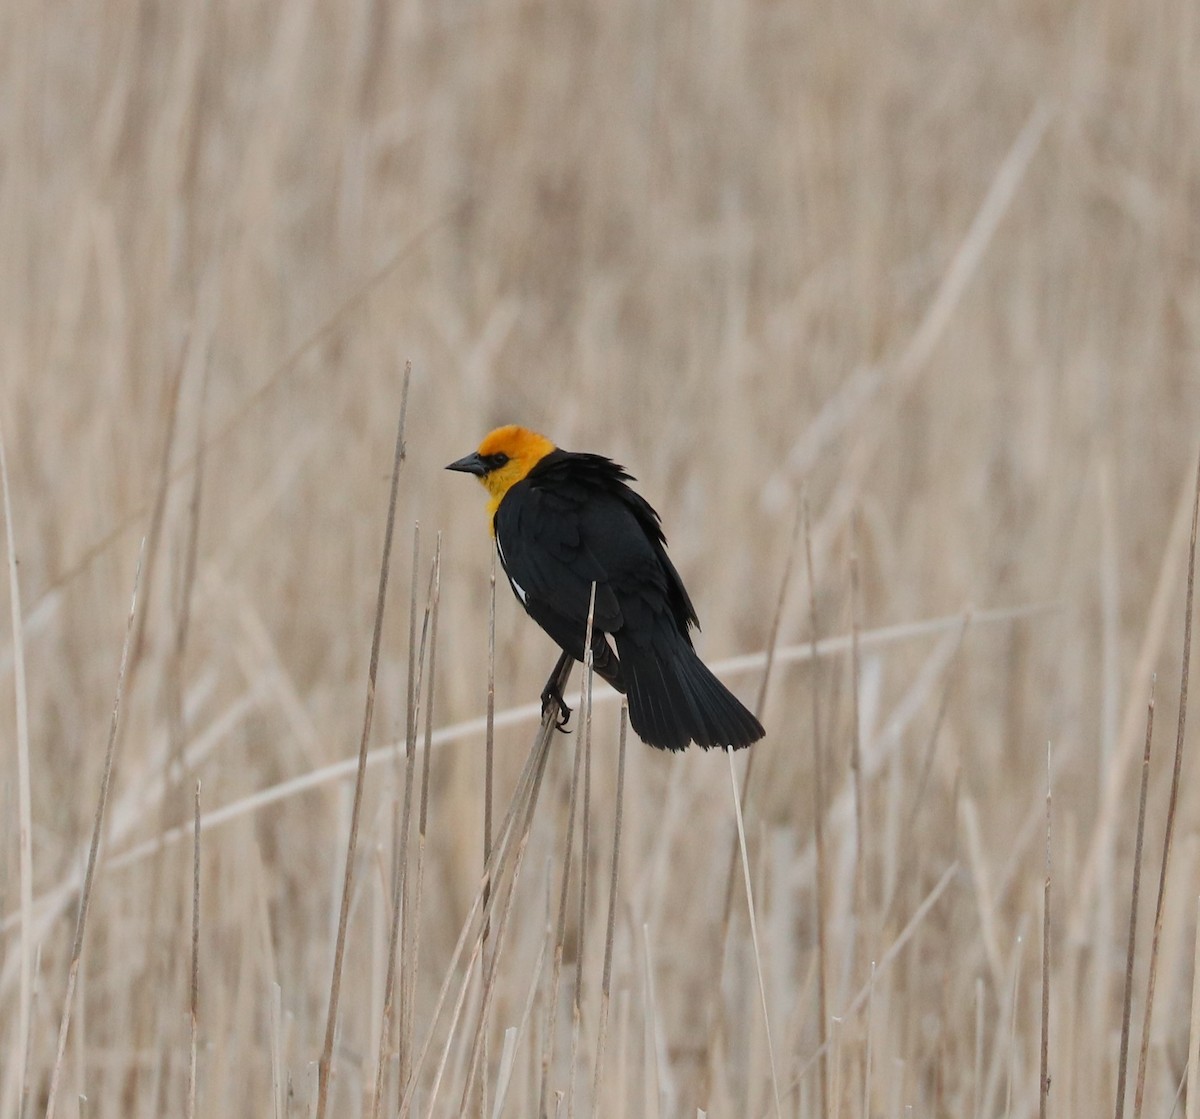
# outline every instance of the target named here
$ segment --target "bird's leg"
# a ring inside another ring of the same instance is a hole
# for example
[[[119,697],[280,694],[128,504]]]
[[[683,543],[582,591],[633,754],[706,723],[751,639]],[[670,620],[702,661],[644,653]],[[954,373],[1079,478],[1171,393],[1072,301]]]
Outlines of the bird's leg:
[[[566,726],[573,711],[565,702],[562,695],[574,658],[568,653],[564,651],[560,656],[541,694],[541,706],[543,718],[551,704],[557,705],[559,716],[556,720],[556,728],[566,733]]]

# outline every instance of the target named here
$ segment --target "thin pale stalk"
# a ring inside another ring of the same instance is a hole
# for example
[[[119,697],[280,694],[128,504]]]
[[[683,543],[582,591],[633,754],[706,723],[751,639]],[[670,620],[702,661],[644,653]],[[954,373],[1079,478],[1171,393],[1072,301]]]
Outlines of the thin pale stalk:
[[[50,1078],[45,1116],[50,1119],[54,1116],[73,1003],[84,943],[84,937],[115,757],[134,620],[136,613],[145,543],[143,539],[136,570],[120,663],[99,795],[83,882],[58,1038],[56,1055]]]
[[[504,820],[500,826],[490,861],[462,925],[433,1008],[423,1042],[404,1085],[398,1116],[403,1119],[409,1114],[416,1088],[416,1078],[431,1047],[434,1031],[456,970],[482,905],[483,887],[487,881],[496,881],[500,874],[514,834],[525,809],[524,820],[532,821],[532,805],[543,774],[549,746],[560,711],[558,703],[552,700],[544,712],[538,735],[520,776]],[[570,663],[564,663],[556,680],[559,694],[565,688],[571,667]],[[475,933],[476,943],[482,937],[481,929]]]
[[[16,726],[19,874],[20,950],[20,987],[17,1031],[17,1049],[14,1058],[14,1083],[18,1100],[25,1101],[29,1091],[28,1075],[33,996],[33,960],[35,949],[32,925],[33,910],[32,823],[30,757],[24,630],[5,442],[0,431],[0,478],[2,482],[6,536],[13,650],[14,699]]]
[[[567,1119],[574,1119],[574,1110],[576,1075],[584,993],[587,900],[588,894],[588,870],[590,855],[590,829],[593,660],[590,635],[593,620],[591,611],[594,607],[595,586],[588,618],[588,640],[585,646],[584,690],[583,695],[583,740],[584,764],[578,917],[578,932],[576,978],[573,1005],[571,1057],[567,1097]]]
[[[398,848],[393,885],[394,924],[400,937],[398,947],[392,950],[389,966],[399,953],[399,1036],[398,1091],[407,1080],[411,1038],[407,1031],[411,984],[405,962],[406,947],[411,938],[411,933],[407,902],[409,888],[408,865],[412,806],[416,772],[416,735],[419,701],[419,676],[422,666],[417,649],[417,606],[420,582],[419,565],[419,524],[414,524],[410,596],[408,670],[406,713],[404,784],[403,802],[397,840]]]
[[[948,866],[936,884],[914,912],[902,931],[883,954],[878,963],[875,978],[886,972],[914,935],[917,930],[958,873],[959,863],[955,862]],[[807,1074],[826,1054],[830,1044],[827,1038],[817,1050],[809,1055],[783,1093],[782,1098],[789,1098],[796,1093]],[[843,1019],[848,1019],[858,1012],[867,1002],[871,988],[869,982],[861,988],[846,1010]],[[763,1112],[764,1119],[768,1112]]]
[[[1006,1119],[1012,1116],[1012,1097],[1013,1075],[1016,1053],[1016,1025],[1018,1016],[1021,966],[1024,946],[1023,937],[1018,936],[1010,996],[1008,1056],[1004,1114]]]
[[[317,1119],[324,1119],[327,1110],[331,1069],[337,1022],[342,970],[353,883],[358,833],[365,780],[367,750],[373,719],[377,675],[397,500],[400,471],[405,455],[404,430],[407,396],[402,398],[400,419],[398,423],[374,622],[362,732],[360,739],[358,759],[334,958],[324,1044],[318,1064],[318,1080]]]
[[[199,990],[200,895],[200,820],[201,816],[200,805],[201,783],[197,781],[195,787],[193,828],[192,941],[189,1010],[190,1020],[189,1070],[186,1119],[194,1119],[196,1112]]]
[[[343,780],[355,773],[357,757],[349,757],[291,777],[203,814],[202,830],[206,831],[317,789]],[[861,648],[882,648],[951,631],[962,626],[962,613],[863,631]],[[74,870],[66,878],[34,898],[35,932],[42,936],[78,894],[80,883]],[[127,869],[155,855],[159,849],[190,840],[191,822],[131,846],[113,855],[106,865],[109,870]],[[846,635],[803,644],[777,648],[774,662],[777,666],[805,663],[841,655],[850,649],[850,636]],[[972,615],[973,627],[1026,620],[1051,612],[1052,606],[1039,604],[982,611]],[[713,662],[710,667],[714,673],[723,677],[762,669],[770,657],[766,650]],[[444,727],[433,734],[433,745],[439,747],[485,733],[485,720],[483,715]],[[541,704],[536,702],[497,711],[495,723],[497,728],[536,723],[541,719]],[[396,741],[373,749],[368,756],[368,767],[392,762],[405,743]],[[251,690],[233,709],[238,718],[220,719],[220,726],[232,726],[251,709],[258,696]],[[19,925],[19,911],[12,911],[0,918],[0,934]],[[620,700],[619,693],[606,689],[594,696],[597,707]],[[114,820],[114,838],[124,838],[128,829]],[[0,989],[13,981],[6,966],[0,978]],[[84,862],[86,852],[79,852],[78,863]]]
[[[803,530],[809,594],[809,620],[813,667],[811,672],[813,777],[812,785],[815,851],[815,920],[817,925],[818,971],[819,1100],[821,1117],[829,1115],[828,1064],[825,1053],[828,1042],[827,1023],[828,1006],[827,989],[827,947],[826,924],[827,896],[824,826],[825,799],[823,769],[823,752],[820,733],[819,687],[817,651],[818,625],[812,543],[808,504],[806,499],[803,504]]]
[[[1051,908],[1051,848],[1052,792],[1051,748],[1048,742],[1046,758],[1046,797],[1045,868],[1043,910],[1041,1020],[1039,1119],[1046,1119],[1050,1086],[1049,1061],[1050,960]]]
[[[746,895],[748,914],[769,1062],[776,1119],[782,1119],[781,1101],[766,989],[761,957],[749,861],[737,780],[732,751],[726,750],[728,762]]]
[[[488,630],[488,669],[486,707],[484,796],[483,813],[483,865],[487,865],[491,853],[493,822],[494,778],[496,622],[496,592],[497,552],[493,547],[490,552]],[[485,1119],[488,1114],[489,1080],[490,1059],[488,1025],[485,1020],[482,1053],[483,1073],[481,1077],[480,1100],[480,1117]],[[481,965],[486,968],[489,952],[490,920],[485,922]],[[490,881],[485,888],[484,907],[486,913],[489,907]]]
[[[613,946],[615,937],[615,923],[621,835],[623,819],[623,795],[628,722],[628,707],[623,703],[620,717],[617,778],[612,860],[601,993],[601,1001],[593,1084],[592,1105],[593,1113],[598,1113],[600,1108],[600,1088],[605,1052],[610,1005]]]
[[[394,810],[393,857],[391,890],[392,908],[389,926],[388,956],[380,1024],[375,1086],[370,1113],[371,1119],[379,1119],[386,1080],[386,1069],[392,1038],[392,1025],[398,1002],[402,1023],[407,989],[407,979],[403,968],[398,968],[399,954],[404,950],[401,934],[406,888],[408,847],[415,761],[414,725],[416,702],[415,691],[417,674],[415,640],[419,577],[419,525],[414,525],[414,535],[410,587],[409,666],[406,699],[406,763],[404,769],[404,792]],[[399,1048],[399,1083],[404,1082],[407,1047],[402,1037]],[[395,751],[396,779],[399,785],[399,751]],[[399,970],[399,996],[397,1000],[397,974]]]
[[[1200,1115],[1200,897],[1197,898],[1197,908],[1196,932],[1193,962],[1193,985],[1190,1017],[1187,1071],[1187,1098],[1185,1119],[1198,1119]]]
[[[496,976],[503,950],[505,934],[527,846],[548,757],[548,736],[543,744],[540,740],[534,759],[534,771],[528,787],[529,795],[524,801],[517,849],[504,897],[504,908],[501,914],[491,960],[488,964],[482,985],[481,1005],[469,1054],[459,1113],[465,1115],[473,1088],[475,1071],[478,1067],[484,1029],[496,984]],[[455,1034],[455,1030],[462,1008],[463,998],[482,948],[482,927],[472,950],[472,957],[467,965],[467,974],[457,1001],[428,1104],[428,1114],[433,1115],[433,1105]],[[485,908],[481,923],[486,923],[491,914]],[[496,905],[498,894],[492,893],[492,906]],[[499,869],[492,877],[499,880]]]
[[[581,737],[576,744],[568,811],[558,913],[549,1000],[547,1029],[543,1044],[539,1113],[544,1116],[547,1110],[549,1082],[555,1047],[555,1032],[557,1016],[558,994],[563,958],[570,879],[570,871],[574,845],[575,821],[583,756],[583,743]],[[596,586],[592,583],[584,648],[590,650]]]
[[[1193,505],[1188,566],[1178,721],[1175,755],[1168,804],[1149,965],[1149,971],[1142,1037],[1134,1102],[1134,1119],[1140,1119],[1144,1100],[1145,1080],[1150,1042],[1159,950],[1165,906],[1165,892],[1172,846],[1183,755],[1191,651],[1197,529],[1200,518],[1200,458],[1198,458],[1195,495]]]
[[[865,814],[863,780],[861,719],[860,714],[861,686],[860,614],[860,578],[857,552],[852,550],[850,560],[851,667],[852,704],[851,769],[854,799],[855,825],[855,902],[859,919],[859,927],[863,928],[866,912],[866,879],[864,825]],[[855,525],[852,519],[852,533],[856,538]]]
[[[725,890],[721,924],[718,933],[716,974],[711,987],[713,994],[709,1012],[709,1024],[706,1043],[701,1098],[707,1101],[711,1092],[713,1061],[719,1030],[723,1028],[725,1008],[722,996],[729,930],[731,926],[734,889],[738,864],[738,843],[736,833],[731,840],[725,879]],[[787,590],[790,584],[801,524],[801,507],[798,507],[782,576],[778,590],[754,712],[761,721],[764,716],[767,691],[775,666],[780,631]],[[747,811],[757,749],[750,749],[748,753],[742,790],[741,810],[744,816]]]

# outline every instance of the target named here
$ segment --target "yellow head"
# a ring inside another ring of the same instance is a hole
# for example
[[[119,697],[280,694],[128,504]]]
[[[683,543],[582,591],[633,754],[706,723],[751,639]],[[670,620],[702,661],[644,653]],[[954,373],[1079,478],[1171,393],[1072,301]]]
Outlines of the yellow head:
[[[494,430],[486,436],[475,452],[448,465],[446,469],[474,474],[489,492],[488,516],[492,519],[500,502],[511,487],[525,478],[537,463],[557,448],[551,441],[538,433],[516,425],[507,425]]]

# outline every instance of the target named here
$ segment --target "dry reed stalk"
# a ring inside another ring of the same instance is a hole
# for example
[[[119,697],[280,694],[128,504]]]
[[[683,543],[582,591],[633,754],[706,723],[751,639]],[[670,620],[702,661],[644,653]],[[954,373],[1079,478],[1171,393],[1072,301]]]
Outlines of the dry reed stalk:
[[[170,465],[176,438],[181,390],[188,362],[190,339],[190,331],[183,336],[174,372],[167,389],[167,424],[161,451],[157,486],[150,511],[150,522],[147,532],[147,555],[143,580],[143,599],[147,606],[137,620],[130,660],[130,683],[136,678],[143,651],[151,598],[153,591],[158,547],[165,522],[166,507],[171,483]]]
[[[281,781],[205,813],[201,819],[204,831],[354,775],[357,763],[356,756],[329,763]],[[861,648],[877,649],[952,631],[962,626],[961,612],[918,621],[881,627],[861,633]],[[34,897],[35,934],[42,935],[76,895],[80,886],[73,871],[67,878]],[[191,828],[187,823],[114,854],[105,864],[109,871],[127,869],[152,856],[162,847],[175,845],[190,838]],[[773,660],[776,665],[803,664],[844,654],[850,650],[851,636],[847,635],[802,644],[779,647]],[[972,627],[1021,621],[1052,611],[1054,606],[1035,605],[979,611],[972,615]],[[436,730],[431,741],[437,748],[473,736],[482,736],[486,728],[486,718],[479,716]],[[711,662],[710,667],[718,676],[735,675],[764,668],[770,658],[768,650]],[[494,725],[499,729],[539,720],[541,704],[534,702],[498,711]],[[251,711],[257,694],[251,690],[226,716],[216,721],[212,735],[215,740],[234,729]],[[393,762],[402,743],[390,743],[368,752],[367,767]],[[19,910],[0,917],[0,934],[19,923]],[[594,697],[596,706],[619,701],[619,694],[607,689]],[[120,824],[114,819],[113,839],[127,834],[133,820]],[[9,980],[7,969],[0,976],[0,991]]]
[[[808,504],[806,498],[803,503],[803,532],[807,570],[810,642],[812,652],[811,689],[813,773],[812,785],[815,850],[815,920],[817,927],[818,960],[817,973],[819,1028],[819,1114],[824,1117],[829,1115],[828,1064],[825,1054],[828,1041],[827,1024],[828,1007],[827,986],[828,967],[826,921],[827,895],[824,823],[825,801],[823,767],[823,752],[820,733],[819,686],[817,648],[819,634],[811,530]]]
[[[300,368],[302,359],[335,334],[349,315],[363,305],[371,293],[418,249],[430,234],[457,216],[467,203],[460,201],[430,219],[402,244],[344,298],[313,331],[303,339],[273,368],[264,381],[243,400],[203,443],[203,450],[211,451],[224,443],[253,417],[257,409]],[[75,580],[127,532],[153,511],[153,503],[141,503],[89,545],[45,587],[36,605],[40,606],[54,593]],[[193,455],[184,458],[171,473],[169,481],[172,485],[188,475],[197,465],[197,457]]]
[[[983,978],[977,978],[975,982],[975,1031],[973,1091],[973,1119],[981,1119],[981,1089],[983,1081],[984,1017],[984,1003],[985,991]]]
[[[1143,1030],[1134,1100],[1134,1119],[1140,1119],[1144,1099],[1145,1077],[1148,1060],[1159,951],[1165,903],[1165,892],[1173,839],[1183,754],[1189,679],[1194,596],[1197,525],[1200,518],[1200,457],[1198,457],[1189,549],[1177,737],[1169,796],[1152,939]]]
[[[504,906],[498,926],[492,956],[481,969],[482,987],[481,1003],[473,1038],[470,1046],[459,1114],[466,1114],[484,1046],[485,1035],[497,982],[497,976],[509,921],[548,756],[548,752],[542,751],[539,755],[533,786],[526,804],[520,830],[521,836],[504,896]],[[546,945],[544,941],[540,947],[534,980],[527,997],[526,1016],[531,1009]],[[484,930],[490,926],[490,915],[485,904],[482,921]],[[482,932],[474,950],[482,957],[483,940]]]
[[[192,896],[191,963],[189,1006],[189,1067],[186,1112],[187,1119],[194,1119],[196,1111],[199,986],[200,900],[200,821],[201,815],[200,806],[201,784],[198,780],[195,786],[193,830],[193,867]]]
[[[1010,1000],[1008,1055],[1004,1113],[1005,1119],[1010,1119],[1012,1112],[1012,1102],[1014,1071],[1017,1053],[1016,1038],[1016,1030],[1019,1008],[1021,964],[1023,960],[1024,938],[1018,934],[1014,959]]]
[[[876,409],[869,429],[855,442],[821,524],[825,531],[817,551],[824,555],[829,541],[851,515],[887,434],[892,430],[895,412],[915,389],[923,373],[932,366],[929,360],[985,255],[1002,220],[1011,205],[1055,113],[1049,102],[1042,100],[1035,105],[995,173],[918,326],[890,371],[886,384],[888,394],[883,406]]]
[[[1117,832],[1117,819],[1126,786],[1126,775],[1135,758],[1143,707],[1140,692],[1141,682],[1150,677],[1163,646],[1171,603],[1186,543],[1194,479],[1189,465],[1175,504],[1173,518],[1161,551],[1162,557],[1131,678],[1137,682],[1138,694],[1130,696],[1124,711],[1113,764],[1109,767],[1083,865],[1069,922],[1069,940],[1077,942],[1085,939],[1103,850]]]
[[[544,771],[547,754],[542,753],[526,809],[502,911],[497,925],[494,954],[484,979],[478,1023],[473,1040],[467,1051],[467,1071],[458,1115],[466,1115],[482,1045],[483,1024],[487,1021],[490,1003],[496,984],[496,973],[507,931],[517,887],[531,831],[531,826]],[[476,961],[481,956],[483,944],[482,929],[475,939],[466,973],[448,1030],[448,1036],[430,1094],[428,1104],[428,1115],[434,1116],[434,1106],[461,1012],[465,994],[469,988]]]
[[[890,969],[893,962],[909,942],[942,895],[958,873],[960,867],[957,861],[947,867],[933,888],[925,897],[906,923],[904,927],[879,960],[871,981],[864,985],[851,1001],[842,1017],[843,1021],[847,1020],[863,1008],[870,996],[872,982]],[[827,1038],[805,1061],[784,1091],[781,1098],[788,1099],[798,1091],[809,1070],[819,1063],[829,1049],[829,1042]],[[768,1115],[763,1111],[763,1119]]]
[[[399,1018],[403,1024],[408,978],[403,968],[398,968],[398,956],[402,950],[401,923],[406,891],[408,843],[414,777],[417,661],[415,620],[417,613],[419,577],[419,525],[414,525],[413,551],[410,584],[408,681],[406,695],[406,763],[404,769],[402,807],[394,804],[393,858],[391,888],[392,909],[389,924],[387,959],[377,1056],[375,1088],[370,1111],[371,1119],[379,1119],[386,1082],[386,1068],[392,1041],[393,1013],[399,1001]],[[406,1038],[401,1037],[399,1049],[398,1079],[402,1084],[405,1073]],[[396,995],[398,969],[400,983],[399,1000]],[[395,760],[399,768],[399,752],[395,751]]]
[[[575,821],[584,750],[582,737],[577,740],[572,774],[560,885],[560,894],[551,977],[546,1034],[543,1040],[541,1083],[539,1094],[539,1114],[544,1116],[547,1110],[549,1083],[555,1048],[555,1033],[559,987],[564,949],[571,865],[574,846]],[[584,646],[586,652],[591,646],[596,587],[594,582],[591,587]]]
[[[875,979],[876,965],[872,959],[870,967],[869,990],[867,1003],[866,1048],[864,1066],[861,1116],[865,1119],[869,1119],[871,1112],[870,1104],[873,1074],[875,999]]]
[[[376,682],[380,650],[400,473],[405,455],[404,428],[407,406],[407,392],[409,380],[405,377],[393,462],[371,648],[362,732],[360,742],[334,957],[324,1044],[318,1064],[318,1091],[316,1119],[324,1119],[328,1103],[329,1085],[337,1021],[342,969],[353,881],[359,823],[365,780],[367,748],[373,720]]]
[[[199,531],[205,461],[203,448],[209,368],[206,362],[201,380],[197,411],[198,415],[196,463],[188,505],[182,582],[176,606],[175,627],[170,653],[170,666],[166,681],[168,712],[168,751],[163,771],[163,793],[160,803],[159,833],[167,831],[171,798],[166,794],[172,769],[180,785],[180,793],[186,768],[184,717],[184,677],[198,562]],[[168,891],[160,890],[165,854],[155,859],[152,871],[152,897],[156,900],[151,929],[157,928],[157,901],[161,893],[168,896]],[[174,920],[168,943],[177,943],[183,935],[184,908],[176,891],[169,891],[174,901]],[[169,1077],[160,1076],[154,1108],[156,1114],[164,1114],[168,1109]],[[171,956],[167,953],[159,957],[157,978],[151,977],[156,987],[165,986],[170,976]],[[148,603],[140,618],[143,633],[149,610],[149,583],[143,600]],[[135,642],[133,669],[137,673],[137,647]],[[155,1032],[160,1036],[164,1033],[156,1021]],[[169,454],[164,460],[164,472],[169,459]]]
[[[489,577],[488,634],[488,667],[485,721],[485,741],[484,745],[485,763],[483,819],[483,866],[487,865],[491,854],[493,823],[495,723],[496,591],[497,553],[494,547],[490,552]],[[483,1071],[480,1090],[480,1119],[487,1119],[490,1059],[488,1022],[484,1022],[482,1057]],[[481,959],[481,967],[486,970],[489,952],[490,921],[485,921]],[[490,881],[484,896],[484,910],[488,910],[490,898]]]
[[[0,1102],[0,1113],[7,1113],[12,1103],[8,1092],[14,1093],[18,1114],[22,1114],[29,1092],[28,1070],[30,1065],[33,993],[33,885],[30,753],[24,631],[5,440],[0,429],[0,480],[2,484],[6,537],[11,626],[13,646],[14,703],[16,722],[20,943],[20,984],[16,1047],[11,1066],[12,1078],[4,1083],[5,1099]]]
[[[734,886],[738,864],[739,845],[736,833],[732,838],[726,873],[722,918],[718,933],[716,974],[712,984],[713,998],[709,1005],[709,1020],[705,1046],[700,1097],[702,1101],[708,1101],[711,1091],[713,1063],[719,1036],[725,1025],[725,1006],[722,992],[729,934],[731,926]],[[753,712],[761,721],[764,717],[767,692],[773,673],[787,590],[790,584],[801,523],[801,507],[798,506],[774,609],[763,668]],[[741,813],[745,815],[748,805],[756,758],[762,746],[748,751],[741,796]]]
[[[572,1036],[566,1108],[568,1119],[574,1119],[574,1109],[576,1074],[582,1017],[586,952],[586,921],[588,890],[588,873],[590,858],[590,814],[591,792],[593,660],[590,634],[595,591],[594,585],[589,610],[588,631],[585,655],[582,706],[583,736],[583,796],[581,826],[580,879],[578,906],[576,972],[572,1016]]]
[[[1152,676],[1148,706],[1133,865],[1129,926],[1123,1000],[1121,1033],[1114,1119],[1122,1119],[1124,1111],[1128,1063],[1138,906],[1141,872],[1155,705],[1155,690],[1156,678]]]
[[[115,757],[134,620],[136,613],[145,543],[143,539],[134,578],[134,584],[123,643],[97,806],[82,887],[61,1018],[55,1059],[50,1076],[45,1115],[46,1119],[54,1119],[62,1065],[68,1035],[75,990],[82,956],[86,926]]]
[[[1195,943],[1193,957],[1193,983],[1189,1025],[1188,1057],[1186,1075],[1187,1093],[1185,1119],[1196,1119],[1200,1114],[1200,898],[1198,896]]]
[[[524,1033],[530,1019],[537,993],[546,953],[546,940],[540,941],[538,953],[531,974],[530,981],[518,1026],[509,1028],[505,1034],[505,1043],[501,1058],[495,1098],[491,1119],[500,1119],[503,1111],[515,1063],[516,1043]]]
[[[286,1094],[287,1079],[283,1062],[283,1035],[282,989],[279,983],[273,981],[271,985],[269,1011],[271,1075],[273,1110],[273,1119],[285,1119],[287,1105]]]
[[[1051,911],[1051,868],[1052,768],[1051,746],[1047,742],[1046,764],[1045,829],[1045,870],[1043,900],[1042,958],[1041,981],[1041,1028],[1039,1102],[1039,1119],[1046,1119],[1050,1086],[1049,1063],[1050,961]]]
[[[851,552],[849,560],[851,639],[851,771],[854,800],[855,842],[854,897],[853,906],[858,918],[858,926],[865,942],[866,930],[866,878],[864,820],[865,814],[863,780],[861,715],[860,711],[861,691],[860,610],[860,576],[857,549],[857,517],[851,519]]]
[[[643,1059],[644,1063],[643,1082],[643,1116],[647,1119],[659,1119],[663,1111],[662,1071],[659,1050],[659,1018],[656,989],[654,984],[648,925],[643,922],[642,929],[644,972],[644,1000]]]
[[[598,1112],[600,1104],[600,1088],[605,1050],[610,1004],[612,967],[620,846],[622,829],[625,761],[628,725],[628,705],[623,703],[620,716],[615,813],[614,818],[612,862],[610,876],[604,959],[602,975],[600,1013],[593,1080],[592,1103],[593,1113]]]
[[[431,1046],[434,1031],[457,967],[481,910],[484,884],[496,881],[502,873],[512,838],[520,831],[523,837],[531,824],[552,737],[560,711],[558,702],[551,702],[545,711],[539,731],[518,781],[504,819],[500,826],[489,865],[485,870],[471,905],[463,922],[430,1016],[424,1039],[404,1085],[398,1117],[405,1119],[412,1106],[416,1090],[416,1079]],[[559,693],[564,689],[572,666],[569,661],[561,664],[555,683]],[[474,944],[478,945],[482,938],[482,927],[475,933]],[[469,980],[469,967],[464,989]]]
[[[424,747],[421,759],[421,783],[418,816],[414,892],[411,913],[406,910],[406,930],[411,932],[404,967],[409,977],[409,996],[406,1008],[407,1019],[404,1026],[404,1037],[411,1039],[414,1027],[416,979],[419,973],[425,856],[427,838],[432,725],[434,693],[434,676],[440,585],[442,537],[440,531],[437,536],[428,598],[429,604],[423,624],[419,659],[427,680],[426,690]],[[426,648],[428,648],[428,663],[426,668]]]
[[[733,796],[733,801],[746,895],[749,924],[759,990],[768,1055],[774,1106],[776,1119],[782,1119],[781,1102],[764,974],[762,965],[749,861],[739,792],[732,751],[726,750]]]
[[[417,650],[417,623],[420,576],[419,568],[420,540],[419,524],[414,524],[413,552],[411,573],[405,739],[405,756],[401,818],[395,838],[397,853],[393,876],[393,925],[400,939],[398,949],[391,950],[389,968],[399,952],[399,1000],[398,1005],[399,1029],[398,1092],[407,1079],[411,1039],[408,1030],[412,983],[408,970],[404,965],[406,952],[413,936],[408,906],[409,888],[408,862],[413,796],[416,774],[417,732],[420,698],[419,680],[423,667],[423,653]]]

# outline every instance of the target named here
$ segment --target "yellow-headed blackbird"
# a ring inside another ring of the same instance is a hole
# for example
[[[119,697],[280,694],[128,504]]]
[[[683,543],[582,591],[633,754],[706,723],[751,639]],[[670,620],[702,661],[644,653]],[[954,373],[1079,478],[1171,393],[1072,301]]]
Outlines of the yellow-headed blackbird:
[[[704,747],[744,747],[764,736],[762,724],[717,679],[695,653],[688,630],[699,623],[691,601],[665,549],[665,539],[657,512],[625,483],[634,480],[622,467],[604,456],[563,451],[543,436],[512,424],[492,431],[475,452],[450,464],[447,469],[477,475],[490,494],[489,513],[500,559],[510,584],[526,611],[563,649],[560,668],[569,657],[582,661],[592,583],[596,585],[592,648],[594,669],[617,690],[627,694],[633,730],[649,745],[679,751],[693,741]],[[544,707],[553,697],[570,714],[553,687],[557,669],[542,696]]]

